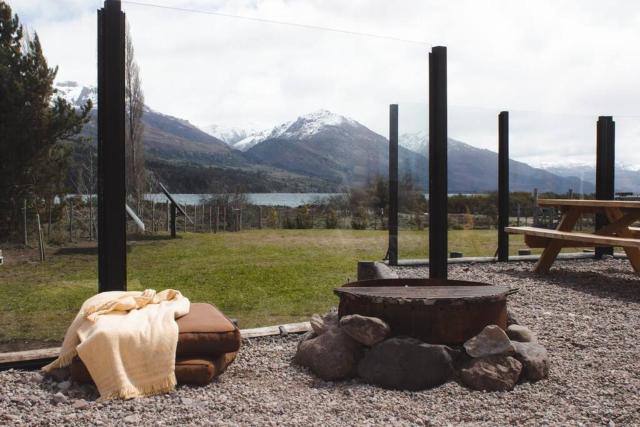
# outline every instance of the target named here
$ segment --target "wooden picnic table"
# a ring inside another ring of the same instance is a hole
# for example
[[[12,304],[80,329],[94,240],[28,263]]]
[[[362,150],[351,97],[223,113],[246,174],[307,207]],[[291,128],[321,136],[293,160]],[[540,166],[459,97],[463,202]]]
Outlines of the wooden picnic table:
[[[640,201],[602,200],[538,199],[538,206],[559,208],[562,213],[561,218],[555,230],[533,227],[506,227],[505,231],[514,234],[524,234],[526,244],[532,248],[545,248],[535,268],[536,272],[547,273],[562,248],[567,247],[606,247],[615,246],[623,248],[635,272],[640,274],[640,228],[631,225],[640,219]],[[587,213],[604,214],[608,220],[608,224],[593,233],[573,231],[580,216]]]

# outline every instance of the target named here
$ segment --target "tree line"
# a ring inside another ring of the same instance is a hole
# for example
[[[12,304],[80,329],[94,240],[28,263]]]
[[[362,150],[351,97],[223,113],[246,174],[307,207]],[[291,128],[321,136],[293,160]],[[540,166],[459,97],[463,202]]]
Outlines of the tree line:
[[[53,86],[59,67],[50,67],[45,57],[41,41],[37,33],[26,29],[6,1],[0,0],[0,241],[12,239],[20,228],[20,222],[25,204],[38,212],[46,205],[51,219],[59,210],[53,206],[55,198],[63,200],[68,193],[95,194],[97,171],[97,147],[94,135],[87,136],[81,132],[90,119],[94,105],[89,99],[82,105],[72,105],[61,96]],[[142,196],[148,177],[144,164],[142,141],[143,126],[141,121],[144,103],[139,68],[135,60],[132,38],[127,26],[126,39],[125,101],[126,107],[126,158],[127,194],[138,201]]]

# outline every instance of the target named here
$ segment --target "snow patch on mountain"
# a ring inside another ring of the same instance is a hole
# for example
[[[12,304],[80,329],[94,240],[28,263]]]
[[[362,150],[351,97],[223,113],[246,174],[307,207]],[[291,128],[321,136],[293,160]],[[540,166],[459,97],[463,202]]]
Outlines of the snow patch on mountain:
[[[84,105],[87,100],[91,100],[93,104],[93,108],[97,108],[97,87],[93,86],[85,86],[73,81],[55,82],[54,89],[54,97],[59,96],[63,98],[72,105],[76,107],[80,107]]]
[[[258,132],[257,128],[252,126],[248,128],[230,127],[223,126],[219,125],[210,125],[204,129],[207,133],[223,141],[229,145],[233,146],[240,141]]]
[[[425,130],[413,133],[403,133],[398,137],[398,141],[399,145],[404,147],[414,152],[424,155],[428,149],[428,132]]]
[[[362,126],[357,121],[331,112],[323,109],[303,115],[292,121],[283,123],[271,129],[261,131],[253,134],[233,144],[233,147],[242,151],[246,151],[258,144],[267,140],[276,138],[296,140],[306,140],[326,129],[339,127],[350,126],[355,127]]]

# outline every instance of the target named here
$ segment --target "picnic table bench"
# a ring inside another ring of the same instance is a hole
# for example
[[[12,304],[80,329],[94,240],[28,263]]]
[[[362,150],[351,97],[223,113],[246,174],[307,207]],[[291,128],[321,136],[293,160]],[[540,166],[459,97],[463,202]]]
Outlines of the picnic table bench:
[[[640,220],[640,201],[600,200],[542,199],[537,201],[540,206],[555,207],[560,209],[562,213],[561,218],[555,230],[533,227],[506,227],[505,231],[512,234],[523,234],[527,245],[532,248],[545,248],[535,268],[536,272],[547,273],[561,250],[566,247],[608,247],[615,246],[623,248],[635,272],[640,274],[640,227],[632,227],[633,223]],[[587,213],[604,214],[610,223],[593,233],[573,231],[574,227],[581,215]]]

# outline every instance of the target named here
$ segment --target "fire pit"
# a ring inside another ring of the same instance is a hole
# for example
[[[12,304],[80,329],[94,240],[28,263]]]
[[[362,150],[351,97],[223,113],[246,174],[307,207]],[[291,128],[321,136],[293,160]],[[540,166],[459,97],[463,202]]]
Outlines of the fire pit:
[[[434,387],[456,378],[471,389],[493,391],[512,390],[520,380],[537,381],[547,377],[549,369],[547,352],[532,331],[508,318],[507,296],[517,291],[508,287],[468,281],[417,279],[377,279],[352,282],[334,290],[340,298],[338,311],[330,311],[324,315],[314,314],[310,320],[311,331],[301,339],[294,357],[294,362],[309,369],[322,379],[333,381],[357,376],[365,382],[387,388],[407,390],[420,390]]]
[[[496,286],[478,282],[450,280],[418,279],[379,279],[351,282],[333,291],[340,297],[338,316],[341,318],[347,315],[355,314],[382,319],[390,326],[392,336],[406,336],[413,337],[432,344],[461,344],[479,333],[486,325],[496,325],[505,330],[507,326],[506,296],[517,291],[504,286]]]

